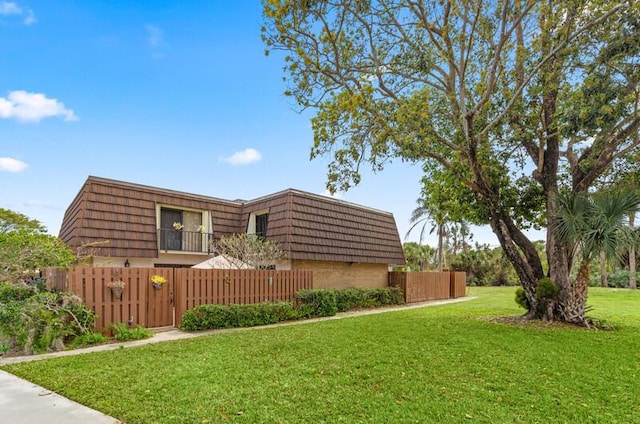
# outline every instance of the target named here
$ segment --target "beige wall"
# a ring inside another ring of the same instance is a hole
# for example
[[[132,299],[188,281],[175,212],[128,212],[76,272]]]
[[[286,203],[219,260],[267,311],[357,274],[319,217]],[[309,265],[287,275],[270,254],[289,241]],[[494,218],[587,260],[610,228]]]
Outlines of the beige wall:
[[[124,262],[128,259],[131,267],[152,267],[156,264],[189,265],[195,265],[208,259],[212,256],[205,254],[172,254],[160,253],[158,258],[130,258],[102,257],[96,256],[93,260],[92,266],[99,267],[120,267],[124,266]]]
[[[351,263],[315,261],[293,260],[292,265],[293,270],[309,269],[314,271],[313,280],[313,284],[314,288],[334,288],[357,287],[387,287],[388,283],[388,265],[382,264]]]

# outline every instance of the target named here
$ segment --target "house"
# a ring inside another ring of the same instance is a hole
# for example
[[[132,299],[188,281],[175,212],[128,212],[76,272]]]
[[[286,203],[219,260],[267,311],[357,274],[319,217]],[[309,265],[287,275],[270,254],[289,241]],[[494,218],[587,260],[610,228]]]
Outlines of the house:
[[[287,258],[277,265],[277,269],[309,269],[314,270],[314,287],[386,286],[388,266],[405,264],[401,243],[393,214],[344,201],[293,189],[289,189],[251,200],[228,200],[103,178],[89,176],[65,213],[59,237],[73,249],[94,245],[91,266],[173,267],[187,267],[200,263],[213,256],[212,241],[221,237],[242,232],[261,234],[268,239],[279,243]]]

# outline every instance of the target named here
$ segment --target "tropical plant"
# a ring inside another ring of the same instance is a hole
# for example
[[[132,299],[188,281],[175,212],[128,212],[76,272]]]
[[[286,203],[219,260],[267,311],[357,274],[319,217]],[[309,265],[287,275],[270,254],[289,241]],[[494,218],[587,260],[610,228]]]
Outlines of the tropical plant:
[[[633,190],[621,189],[610,192],[602,192],[592,195],[581,193],[562,192],[558,197],[558,212],[550,229],[557,237],[571,249],[571,257],[576,258],[577,275],[568,287],[561,287],[561,291],[566,290],[571,292],[560,297],[565,303],[562,308],[564,321],[578,323],[585,323],[585,310],[587,294],[589,283],[589,269],[590,261],[602,252],[608,257],[620,259],[621,246],[630,242],[630,235],[625,220],[629,213],[637,211],[640,204],[640,195]]]

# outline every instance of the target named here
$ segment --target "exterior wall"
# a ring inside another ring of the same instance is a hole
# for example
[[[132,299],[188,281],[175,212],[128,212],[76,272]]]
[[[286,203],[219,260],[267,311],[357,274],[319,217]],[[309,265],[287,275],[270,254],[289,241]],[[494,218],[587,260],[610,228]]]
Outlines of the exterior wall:
[[[129,261],[130,267],[143,267],[141,268],[153,267],[157,264],[188,265],[194,265],[204,261],[210,258],[210,255],[188,254],[168,254],[160,253],[158,258],[129,258],[107,257],[102,257],[98,256],[94,258],[91,266],[98,267],[123,267],[125,260]]]
[[[313,270],[313,288],[335,288],[358,287],[388,287],[388,264],[351,263],[341,262],[317,261],[292,260],[292,270]]]

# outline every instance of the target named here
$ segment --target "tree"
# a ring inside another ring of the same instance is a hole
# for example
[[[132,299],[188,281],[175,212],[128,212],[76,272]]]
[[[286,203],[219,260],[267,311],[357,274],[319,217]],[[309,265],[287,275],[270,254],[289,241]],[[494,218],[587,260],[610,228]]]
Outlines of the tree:
[[[452,192],[471,192],[477,219],[484,219],[492,228],[518,276],[530,306],[529,317],[541,317],[535,286],[546,274],[535,246],[522,231],[525,225],[550,224],[557,213],[557,196],[563,186],[574,193],[587,192],[606,169],[640,144],[635,134],[640,126],[638,72],[640,6],[637,2],[606,0],[476,2],[467,0],[434,2],[382,0],[359,2],[344,0],[289,1],[265,0],[263,37],[269,50],[284,50],[289,86],[288,92],[302,108],[314,108],[312,157],[334,154],[328,169],[328,188],[345,190],[360,181],[360,167],[366,163],[378,172],[393,157],[423,163],[427,171],[445,176],[441,183]],[[571,275],[572,249],[550,231],[546,243],[549,267],[547,274],[560,288],[554,313],[560,320],[567,316],[564,309],[575,303]],[[584,315],[574,319],[584,322]]]
[[[220,238],[215,244],[215,249],[216,253],[224,256],[234,268],[239,269],[243,268],[264,269],[268,269],[275,266],[277,261],[284,258],[284,253],[277,243],[263,238],[255,234],[239,233]]]
[[[419,224],[422,224],[419,241],[421,245],[427,226],[428,221],[434,223],[429,232],[430,235],[436,230],[437,238],[437,247],[436,251],[437,257],[437,270],[442,272],[444,261],[444,240],[448,235],[448,229],[446,225],[446,216],[441,212],[437,210],[433,210],[429,207],[424,199],[417,199],[418,206],[413,211],[410,218],[410,224],[412,224],[405,236],[406,239],[414,228],[415,229]]]
[[[430,268],[434,258],[436,251],[433,247],[413,242],[403,243],[403,251],[407,264],[407,268],[411,271],[424,271]]]
[[[66,266],[75,260],[73,253],[59,238],[43,233],[47,230],[39,221],[30,219],[24,215],[5,209],[0,209],[0,282],[8,281],[13,282],[19,281],[24,272],[36,271],[44,267],[55,266]]]
[[[574,292],[569,298],[571,303],[565,305],[564,312],[568,315],[564,318],[570,322],[579,322],[584,315],[589,279],[589,266],[592,258],[597,257],[603,252],[605,257],[615,257],[619,259],[622,251],[621,246],[629,243],[630,235],[625,220],[628,214],[637,212],[640,204],[640,195],[633,190],[627,189],[623,189],[613,192],[603,192],[592,195],[566,192],[559,195],[558,212],[551,229],[559,239],[566,243],[575,253],[572,257],[576,257],[579,261],[576,282],[571,288]]]
[[[30,218],[25,215],[6,209],[0,208],[0,233],[25,229],[32,230],[43,233],[46,232],[46,228],[38,221]]]

